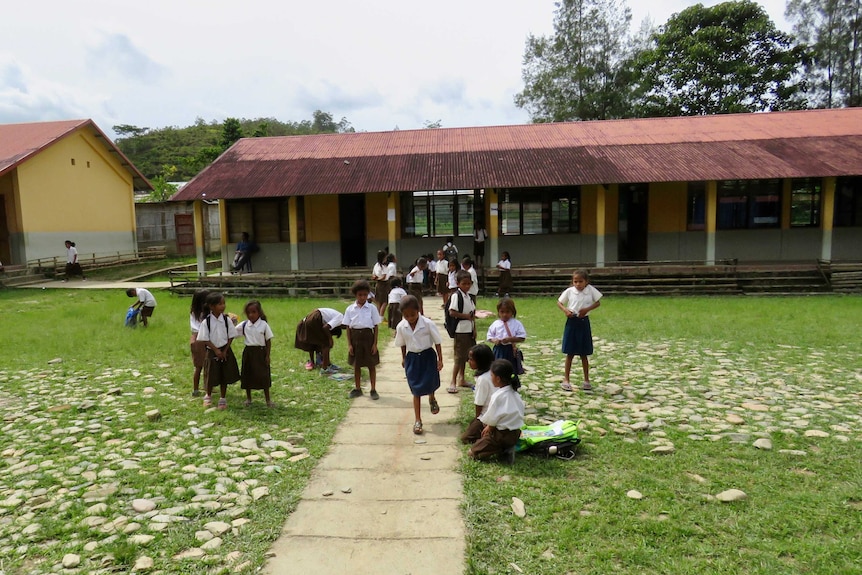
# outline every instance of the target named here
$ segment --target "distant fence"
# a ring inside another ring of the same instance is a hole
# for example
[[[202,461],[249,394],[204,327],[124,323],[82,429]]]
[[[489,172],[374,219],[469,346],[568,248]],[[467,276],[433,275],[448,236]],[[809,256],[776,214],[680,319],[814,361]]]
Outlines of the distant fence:
[[[164,246],[156,246],[137,251],[104,253],[78,254],[78,262],[86,269],[94,269],[113,266],[138,263],[151,260],[162,260],[166,258],[166,250]],[[37,273],[64,273],[66,262],[65,256],[56,256],[49,258],[41,258],[27,261],[27,267]]]

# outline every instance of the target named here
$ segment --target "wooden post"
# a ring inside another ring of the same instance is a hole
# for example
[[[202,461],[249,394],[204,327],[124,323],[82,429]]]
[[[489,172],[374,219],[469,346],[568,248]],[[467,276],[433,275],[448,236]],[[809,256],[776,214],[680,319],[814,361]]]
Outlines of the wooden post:
[[[205,226],[203,212],[203,200],[195,200],[193,203],[193,219],[194,237],[197,269],[198,277],[206,275],[205,243],[204,236]]]
[[[706,184],[706,199],[705,228],[707,236],[706,239],[706,251],[705,264],[710,266],[715,265],[716,257],[716,247],[715,238],[717,219],[717,181],[708,181]]]
[[[218,204],[219,224],[221,233],[220,234],[220,243],[222,263],[222,272],[229,272],[233,260],[230,256],[228,248],[229,242],[229,233],[226,210],[227,211],[225,199],[219,199]]]
[[[294,271],[299,269],[298,240],[298,213],[296,196],[292,196],[288,198],[289,220],[290,255],[290,269]]]

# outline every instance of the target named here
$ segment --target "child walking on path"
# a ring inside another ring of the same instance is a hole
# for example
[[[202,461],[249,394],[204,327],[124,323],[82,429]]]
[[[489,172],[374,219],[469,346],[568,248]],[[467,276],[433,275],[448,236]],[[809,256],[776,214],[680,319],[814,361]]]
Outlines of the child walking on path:
[[[424,431],[421,416],[421,397],[428,395],[431,414],[437,415],[440,409],[434,393],[441,386],[439,373],[443,366],[442,349],[442,341],[439,331],[434,323],[420,314],[418,301],[412,295],[407,295],[399,302],[403,318],[396,328],[395,346],[400,346],[402,354],[402,365],[405,370],[407,381],[413,396],[413,404],[415,420],[412,433],[419,435]]]
[[[198,341],[198,334],[200,329],[201,323],[207,314],[206,309],[206,298],[209,293],[209,290],[198,290],[193,294],[190,309],[190,326],[191,330],[190,349],[194,368],[193,377],[193,387],[192,396],[196,397],[200,396],[200,379],[206,359],[206,344],[202,341]]]
[[[380,250],[377,254],[377,263],[373,266],[372,275],[372,280],[376,281],[375,294],[375,301],[381,317],[385,315],[385,311],[388,304],[388,295],[390,287],[390,278],[389,269],[387,260],[388,252],[384,250]]]
[[[486,410],[479,418],[483,426],[480,438],[473,444],[468,453],[473,459],[482,460],[498,455],[508,464],[514,463],[515,449],[524,421],[524,402],[517,391],[520,386],[520,382],[511,363],[506,360],[495,360],[490,367],[492,383],[496,389],[492,395]]]
[[[476,343],[476,336],[474,316],[476,308],[468,293],[472,283],[470,275],[467,271],[461,270],[456,273],[457,289],[450,298],[447,311],[450,316],[459,320],[455,330],[455,335],[453,339],[453,351],[454,359],[451,383],[447,389],[448,393],[458,393],[458,386],[469,387],[464,378],[465,366],[468,360],[469,351]]]
[[[65,268],[65,277],[64,282],[66,281],[75,275],[81,275],[82,281],[86,280],[81,266],[78,260],[78,252],[76,248],[76,244],[70,240],[66,240],[64,243],[67,253],[67,262]]]
[[[407,275],[406,280],[408,293],[417,298],[420,308],[420,314],[424,314],[423,295],[423,274],[428,264],[426,258],[421,257],[417,260],[416,264]]]
[[[474,371],[474,395],[475,417],[461,436],[461,442],[466,443],[474,443],[480,439],[484,425],[479,418],[486,410],[491,396],[495,389],[491,380],[490,367],[495,358],[491,348],[484,344],[479,344],[470,349],[468,363]]]
[[[503,251],[500,259],[497,264],[497,267],[499,271],[499,280],[497,294],[500,297],[508,296],[512,290],[512,281],[510,256],[507,251]]]
[[[442,249],[437,250],[437,259],[434,263],[436,293],[442,298],[442,306],[444,308],[449,295],[448,282],[448,268],[449,264]]]
[[[275,407],[270,397],[271,379],[270,363],[271,341],[273,334],[261,305],[258,300],[251,300],[245,305],[244,314],[248,318],[237,326],[237,332],[244,338],[245,346],[242,357],[241,386],[246,392],[245,407],[250,406],[252,402],[251,395],[251,390],[263,390],[267,407]]]
[[[584,270],[578,270],[573,273],[572,286],[566,289],[558,299],[557,306],[567,317],[562,340],[562,352],[566,355],[562,387],[564,391],[571,392],[573,388],[570,382],[570,375],[572,360],[575,355],[580,356],[584,377],[582,388],[586,392],[592,390],[589,375],[589,357],[594,351],[589,317],[589,313],[600,306],[601,292],[589,284],[589,273]]]
[[[378,325],[382,322],[377,307],[368,301],[370,286],[366,280],[358,280],[350,289],[357,299],[345,310],[343,322],[347,326],[348,346],[348,363],[354,367],[354,388],[349,394],[350,399],[362,396],[361,383],[361,367],[368,367],[371,388],[370,395],[372,400],[378,400],[379,396],[376,390],[376,365],[380,362],[377,344],[378,338]]]
[[[400,310],[400,303],[402,298],[407,295],[406,291],[403,289],[401,279],[397,277],[393,277],[390,282],[390,286],[388,308],[388,327],[392,329],[396,329],[402,318]]]
[[[226,394],[227,386],[234,383],[240,379],[239,368],[234,354],[231,348],[232,341],[237,335],[236,327],[224,312],[226,305],[224,296],[219,292],[210,292],[206,299],[208,314],[201,323],[198,340],[206,343],[207,355],[205,370],[205,393],[203,404],[205,408],[209,408],[212,403],[211,395],[214,387],[219,386],[220,398],[218,402],[218,409],[223,410],[227,408]]]
[[[514,302],[511,298],[503,297],[497,304],[498,319],[489,326],[486,339],[494,345],[493,352],[495,359],[507,359],[513,364],[516,374],[523,373],[522,367],[516,344],[525,341],[527,334],[523,325],[516,317],[517,313]]]
[[[138,301],[131,307],[140,309],[141,313],[141,320],[144,327],[148,327],[148,320],[153,314],[156,305],[156,300],[150,291],[144,288],[130,288],[126,290],[126,295],[129,297],[135,297]]]

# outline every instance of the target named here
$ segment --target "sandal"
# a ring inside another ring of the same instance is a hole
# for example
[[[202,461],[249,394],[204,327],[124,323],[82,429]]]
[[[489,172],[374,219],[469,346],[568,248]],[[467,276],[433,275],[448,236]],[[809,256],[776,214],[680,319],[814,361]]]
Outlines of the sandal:
[[[567,392],[572,392],[573,390],[571,383],[566,381],[561,384],[562,391],[563,390]]]
[[[592,387],[590,383],[590,382],[585,381],[584,383],[583,381],[582,390],[585,391],[592,391],[593,388]]]
[[[429,401],[431,413],[435,415],[439,413],[440,409],[439,405],[436,399],[432,399]]]
[[[250,407],[252,405],[252,401],[251,400],[247,400],[244,402],[244,406],[246,407]]]
[[[416,421],[414,424],[413,429],[413,433],[417,435],[421,435],[423,431],[423,426],[421,421]]]
[[[226,398],[220,398],[218,402],[217,408],[220,410],[224,410],[228,407],[227,406]]]
[[[447,390],[447,392],[451,394],[455,394],[458,393],[458,389],[454,385],[450,385]]]
[[[203,401],[203,405],[206,409],[207,408],[211,407],[212,403],[211,396],[209,395],[205,395]]]

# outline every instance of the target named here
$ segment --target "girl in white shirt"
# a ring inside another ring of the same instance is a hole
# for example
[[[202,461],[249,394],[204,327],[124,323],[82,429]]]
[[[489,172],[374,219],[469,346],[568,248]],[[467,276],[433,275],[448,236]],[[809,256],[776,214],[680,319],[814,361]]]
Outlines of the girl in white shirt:
[[[570,382],[570,373],[572,361],[575,355],[580,356],[584,377],[582,387],[583,391],[591,391],[592,387],[589,378],[589,356],[594,353],[590,322],[588,315],[593,310],[600,306],[601,292],[589,284],[589,274],[584,270],[578,270],[573,273],[572,286],[565,290],[558,299],[557,306],[567,317],[562,340],[562,352],[566,355],[562,387],[564,391],[571,392],[573,388]]]
[[[472,444],[481,438],[481,433],[484,425],[479,418],[487,408],[491,396],[495,389],[491,379],[490,367],[495,358],[491,349],[486,344],[478,344],[470,349],[468,359],[469,366],[474,370],[474,395],[475,417],[461,436],[461,442]]]
[[[400,307],[403,318],[396,328],[395,345],[401,347],[402,355],[402,365],[405,369],[407,381],[413,396],[413,404],[415,420],[413,428],[414,434],[421,434],[423,430],[421,415],[421,397],[428,395],[431,413],[435,415],[441,411],[435,397],[435,391],[441,386],[439,373],[443,366],[442,353],[442,341],[439,331],[434,323],[420,314],[418,300],[410,294],[401,298]]]
[[[190,349],[194,367],[193,378],[193,387],[192,396],[196,397],[200,396],[200,379],[206,359],[206,343],[197,340],[202,320],[208,315],[205,310],[206,298],[209,293],[209,290],[198,290],[193,295],[190,307],[190,327],[191,331],[190,344]]]
[[[267,407],[275,407],[270,397],[271,380],[270,361],[271,341],[273,334],[261,305],[258,300],[251,300],[245,305],[244,314],[248,318],[237,326],[237,332],[244,338],[245,346],[242,357],[241,386],[246,392],[246,408],[252,404],[251,395],[251,390],[263,390]]]
[[[407,295],[406,291],[403,289],[401,279],[397,277],[393,277],[390,281],[390,286],[388,308],[388,326],[392,329],[396,329],[402,318],[400,310],[400,303],[402,298]]]
[[[499,271],[499,280],[497,294],[500,297],[507,296],[511,293],[512,289],[511,263],[509,254],[507,251],[503,251],[500,259],[497,264],[497,267]]]
[[[218,402],[218,409],[223,410],[227,408],[226,396],[227,386],[234,383],[240,379],[239,367],[231,347],[232,342],[237,336],[236,328],[225,312],[226,303],[223,294],[219,292],[211,292],[207,295],[206,303],[208,314],[201,323],[197,340],[204,342],[207,348],[207,357],[205,367],[205,394],[203,402],[205,408],[209,408],[212,402],[211,395],[214,387],[218,385],[220,392],[220,398]]]
[[[486,338],[490,343],[494,344],[493,352],[496,359],[506,359],[510,361],[519,375],[524,373],[516,344],[525,341],[527,334],[523,325],[516,317],[517,313],[514,302],[511,298],[503,297],[497,304],[498,319],[493,322],[489,327]]]
[[[376,281],[375,294],[375,303],[378,307],[379,312],[382,317],[385,313],[385,310],[388,304],[389,283],[388,266],[386,259],[388,254],[384,249],[377,252],[377,263],[373,266],[372,275],[372,279]]]
[[[479,418],[483,426],[480,439],[473,444],[468,453],[473,459],[482,460],[498,455],[507,464],[514,464],[515,448],[523,426],[525,406],[517,390],[520,386],[520,382],[511,363],[506,360],[495,360],[491,365],[491,379],[496,390],[491,397],[487,409]]]

